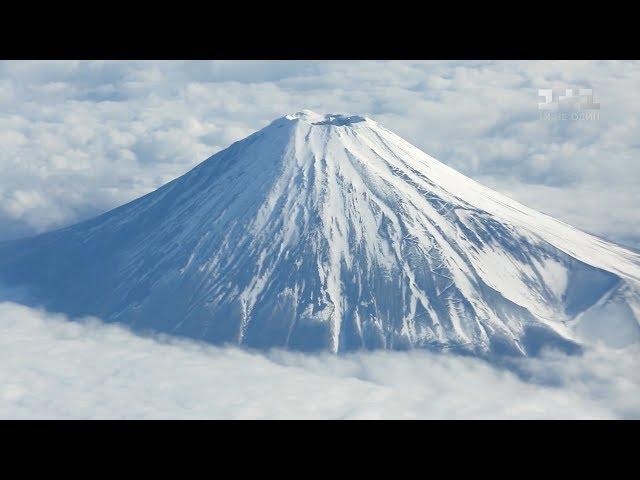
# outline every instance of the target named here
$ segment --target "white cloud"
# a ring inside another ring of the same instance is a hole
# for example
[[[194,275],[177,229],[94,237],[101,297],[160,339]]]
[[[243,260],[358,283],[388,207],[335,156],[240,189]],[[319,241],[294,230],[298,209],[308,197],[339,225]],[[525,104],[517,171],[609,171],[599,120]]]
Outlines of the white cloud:
[[[640,352],[637,347],[619,351],[592,349],[580,358],[551,353],[541,358],[517,361],[515,365],[525,381],[509,371],[493,367],[478,359],[417,352],[374,352],[335,356],[329,354],[307,355],[281,351],[262,353],[249,352],[233,347],[218,348],[173,338],[141,338],[117,326],[101,324],[97,319],[71,322],[62,317],[12,303],[0,303],[0,418],[640,418]]]
[[[429,153],[472,177],[488,179],[493,187],[508,192],[525,203],[600,234],[640,246],[640,214],[636,207],[640,168],[637,132],[640,121],[640,63],[623,61],[377,62],[280,62],[118,62],[112,61],[30,62],[0,62],[0,199],[15,198],[17,192],[37,191],[43,200],[17,206],[0,201],[0,239],[37,232],[67,224],[119,205],[149,191],[183,173],[218,150],[260,128],[277,116],[302,109],[368,114]],[[600,119],[592,121],[552,121],[539,118],[537,89],[546,88],[591,87],[601,105]],[[597,206],[575,214],[576,206],[586,202]],[[545,188],[555,202],[533,193]]]

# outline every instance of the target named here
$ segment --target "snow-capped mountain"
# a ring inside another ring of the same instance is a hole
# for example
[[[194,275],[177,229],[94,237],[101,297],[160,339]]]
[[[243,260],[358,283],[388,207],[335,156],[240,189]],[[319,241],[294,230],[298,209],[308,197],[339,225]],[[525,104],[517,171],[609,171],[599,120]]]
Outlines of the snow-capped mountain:
[[[188,173],[145,196],[91,220],[47,234],[0,245],[0,281],[14,292],[28,292],[28,302],[75,316],[92,315],[130,325],[137,330],[152,330],[196,338],[215,343],[236,343],[258,348],[281,347],[305,350],[326,349],[335,352],[364,348],[400,349],[418,347],[461,350],[479,354],[494,353],[535,354],[543,344],[578,349],[577,334],[610,336],[616,342],[640,339],[640,255],[590,235],[522,205],[450,169],[366,116],[322,115],[305,111],[284,117],[204,161]]]

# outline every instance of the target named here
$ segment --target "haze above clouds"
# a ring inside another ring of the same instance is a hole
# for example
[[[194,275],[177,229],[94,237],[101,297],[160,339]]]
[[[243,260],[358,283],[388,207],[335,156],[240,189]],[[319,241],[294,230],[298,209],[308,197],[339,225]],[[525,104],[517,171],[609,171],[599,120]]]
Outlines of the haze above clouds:
[[[0,304],[0,418],[539,418],[640,418],[639,346],[615,351],[594,347],[581,357],[550,353],[541,358],[516,361],[515,366],[525,380],[508,371],[491,366],[478,359],[420,352],[371,352],[337,356],[329,354],[308,355],[281,351],[255,353],[232,347],[214,347],[168,337],[142,338],[114,325],[105,325],[94,318],[72,323],[64,317],[6,302]]]
[[[19,62],[0,62],[0,236],[0,241],[63,226],[108,210],[152,190],[183,173],[212,154],[262,127],[277,116],[307,108],[322,112],[361,113],[370,116],[446,164],[528,205],[586,230],[636,247],[640,246],[638,133],[640,125],[640,62],[354,62],[113,62],[109,61]],[[544,120],[537,109],[539,88],[591,88],[601,107],[598,120]]]

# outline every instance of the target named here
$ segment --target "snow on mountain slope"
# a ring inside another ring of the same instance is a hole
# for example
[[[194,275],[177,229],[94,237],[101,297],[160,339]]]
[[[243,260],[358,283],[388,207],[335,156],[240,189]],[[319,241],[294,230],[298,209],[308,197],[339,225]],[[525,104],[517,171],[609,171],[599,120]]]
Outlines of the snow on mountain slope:
[[[418,347],[486,353],[536,354],[545,344],[576,350],[580,333],[605,330],[613,311],[627,338],[639,338],[640,256],[530,209],[452,170],[370,119],[361,116],[323,115],[305,111],[278,119],[265,128],[206,160],[188,173],[141,198],[87,222],[36,237],[0,245],[0,283],[29,290],[29,302],[72,315],[95,315],[130,326],[192,337],[215,343],[230,342],[261,348],[278,346],[304,350],[328,349],[335,352],[364,348],[400,349]]]

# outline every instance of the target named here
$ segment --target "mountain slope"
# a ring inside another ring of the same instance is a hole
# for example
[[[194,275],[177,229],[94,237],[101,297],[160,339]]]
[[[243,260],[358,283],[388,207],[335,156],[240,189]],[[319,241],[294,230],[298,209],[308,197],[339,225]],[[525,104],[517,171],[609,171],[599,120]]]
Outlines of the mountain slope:
[[[335,352],[361,348],[403,348],[422,347],[486,353],[534,354],[545,344],[574,349],[577,326],[585,317],[599,326],[610,303],[632,339],[639,333],[640,256],[527,208],[455,172],[370,119],[361,116],[321,115],[306,111],[284,117],[205,161],[188,173],[141,198],[87,222],[29,239],[0,245],[0,283],[29,290],[30,302],[73,315],[96,315],[107,320],[123,322],[138,330],[149,329],[216,342],[232,342],[260,348],[277,346],[304,350],[327,349]]]

